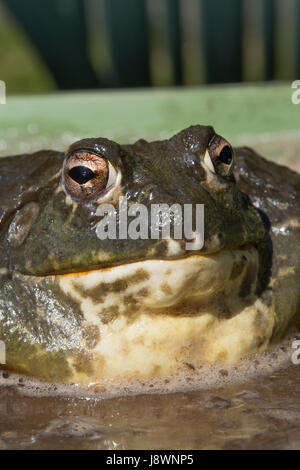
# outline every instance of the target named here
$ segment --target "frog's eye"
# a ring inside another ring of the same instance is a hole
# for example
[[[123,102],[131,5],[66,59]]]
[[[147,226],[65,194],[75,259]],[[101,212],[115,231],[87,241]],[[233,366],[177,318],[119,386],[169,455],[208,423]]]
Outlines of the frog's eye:
[[[219,136],[215,136],[210,142],[205,154],[204,159],[205,164],[211,172],[218,174],[222,176],[227,176],[231,171],[233,165],[234,159],[234,155],[233,150],[229,143],[226,140]]]
[[[70,194],[73,197],[81,199],[88,199],[96,197],[113,186],[116,180],[117,173],[114,167],[106,160],[100,156],[91,152],[82,150],[72,153],[67,159],[64,166],[63,177],[65,188]]]

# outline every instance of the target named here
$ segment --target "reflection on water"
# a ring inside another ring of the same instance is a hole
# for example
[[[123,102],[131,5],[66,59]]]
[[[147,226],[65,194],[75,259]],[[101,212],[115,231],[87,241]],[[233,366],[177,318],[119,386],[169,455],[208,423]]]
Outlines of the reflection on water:
[[[30,397],[22,395],[22,382],[16,387],[1,387],[0,392],[0,449],[23,449],[227,449],[293,449],[300,448],[300,366],[290,365],[288,368],[249,380],[243,384],[227,385],[213,389],[194,392],[163,395],[143,395],[102,400],[48,397]]]

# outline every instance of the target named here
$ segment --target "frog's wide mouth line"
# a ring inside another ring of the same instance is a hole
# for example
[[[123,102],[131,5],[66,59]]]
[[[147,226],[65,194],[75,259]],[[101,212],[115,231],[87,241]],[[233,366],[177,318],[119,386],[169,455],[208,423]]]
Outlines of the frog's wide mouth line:
[[[130,303],[135,302],[142,308],[159,309],[165,307],[170,307],[182,301],[194,301],[211,298],[221,294],[227,297],[234,298],[247,288],[249,294],[255,290],[258,265],[258,254],[256,248],[247,246],[248,248],[221,251],[210,255],[194,255],[179,259],[152,259],[114,266],[107,268],[67,274],[51,276],[67,296],[71,296],[80,306],[82,313],[91,319],[95,315],[101,316],[102,309],[115,308],[121,314],[126,314]],[[249,277],[249,269],[253,275]]]
[[[190,259],[188,258],[196,258],[203,259],[210,258],[212,259],[222,253],[226,253],[238,251],[245,252],[253,249],[257,251],[257,244],[253,243],[248,243],[235,248],[224,248],[220,250],[207,253],[193,251],[181,256],[173,256],[169,258],[154,257],[141,259],[135,259],[124,262],[122,261],[110,264],[105,264],[97,266],[93,265],[93,266],[71,270],[59,271],[53,271],[40,274],[28,274],[28,276],[38,278],[44,278],[53,276],[57,277],[65,277],[69,276],[72,277],[88,275],[88,274],[93,273],[107,272],[124,266],[130,266],[139,263],[164,262],[173,263],[174,265],[178,262]]]

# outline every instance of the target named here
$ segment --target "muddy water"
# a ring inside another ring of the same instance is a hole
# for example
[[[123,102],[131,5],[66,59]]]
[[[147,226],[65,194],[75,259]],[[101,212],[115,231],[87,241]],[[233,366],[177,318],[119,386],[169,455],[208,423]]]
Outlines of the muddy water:
[[[146,395],[118,398],[100,401],[51,397],[37,398],[22,395],[22,390],[9,387],[0,389],[0,449],[176,449],[300,449],[300,381],[299,366],[293,365],[279,373],[250,380],[242,385],[233,385],[205,391],[159,395]]]
[[[261,369],[256,376],[252,370],[249,378],[245,374],[246,362],[242,365],[244,377],[233,381],[231,377],[233,371],[227,368],[217,370],[220,378],[215,385],[196,390],[201,384],[198,376],[192,384],[187,385],[192,391],[162,394],[156,393],[102,399],[98,393],[78,393],[74,395],[74,389],[64,389],[64,396],[57,396],[52,388],[50,395],[46,387],[38,384],[35,390],[29,388],[24,379],[1,372],[0,403],[0,449],[157,449],[300,449],[300,365],[294,365],[288,357],[293,351],[287,347],[284,353],[287,360],[278,367],[273,367],[277,353],[270,354],[263,360],[264,374]],[[247,364],[259,363],[254,359]],[[234,370],[240,371],[240,367],[235,365]]]

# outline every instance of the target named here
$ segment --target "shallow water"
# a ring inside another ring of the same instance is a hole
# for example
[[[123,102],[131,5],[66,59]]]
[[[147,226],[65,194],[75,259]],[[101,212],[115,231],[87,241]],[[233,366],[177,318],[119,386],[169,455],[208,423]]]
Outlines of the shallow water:
[[[177,384],[178,389],[195,390],[173,393],[160,394],[158,389],[153,388],[154,393],[134,395],[124,390],[129,395],[106,399],[97,391],[74,390],[74,387],[55,389],[39,383],[27,383],[25,378],[4,371],[0,372],[0,449],[104,449],[108,450],[149,449],[300,449],[300,366],[291,363],[292,340],[287,340],[284,346],[231,367],[217,368],[217,377],[211,374],[211,385],[207,379],[205,387],[200,375],[193,371]],[[213,377],[216,381],[213,387]]]
[[[21,387],[4,387],[0,389],[0,449],[177,449],[300,449],[300,381],[299,366],[292,365],[285,369],[270,375],[252,379],[243,384],[228,385],[212,389],[195,392],[160,395],[146,395],[123,397],[98,401],[86,399],[23,396]]]

